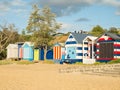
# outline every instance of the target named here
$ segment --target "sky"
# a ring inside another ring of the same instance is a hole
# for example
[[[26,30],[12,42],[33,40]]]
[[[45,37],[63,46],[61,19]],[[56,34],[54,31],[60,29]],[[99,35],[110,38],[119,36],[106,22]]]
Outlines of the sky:
[[[94,26],[99,25],[105,29],[110,29],[108,28],[113,27],[120,28],[120,0],[0,0],[0,25],[9,24],[15,24],[16,28],[17,28],[19,33],[24,29],[26,29],[27,23],[28,25],[28,21],[31,11],[32,13],[32,5],[34,4],[38,4],[39,8],[43,8],[45,6],[49,6],[53,12],[57,15],[56,17],[56,21],[62,24],[62,26],[59,32],[68,33],[66,32],[80,31],[78,30],[91,31]]]

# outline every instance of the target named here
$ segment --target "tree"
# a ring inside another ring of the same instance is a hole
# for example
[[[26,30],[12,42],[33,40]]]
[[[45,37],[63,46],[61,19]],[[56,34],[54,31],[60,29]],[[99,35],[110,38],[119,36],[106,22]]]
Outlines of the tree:
[[[22,31],[22,35],[26,35],[26,33],[24,29]]]
[[[18,42],[16,41],[20,38],[19,37],[17,30],[14,25],[15,24],[8,24],[10,25],[4,24],[6,25],[0,25],[0,57],[1,55],[0,59],[1,59],[7,55],[5,54],[6,52],[5,53],[6,47],[7,47],[9,43],[13,43]]]
[[[93,28],[90,33],[91,34],[94,36],[98,36],[97,37],[103,34],[105,31],[101,26],[98,25],[94,27]]]
[[[32,38],[31,41],[34,42],[34,46],[38,48],[39,48],[39,47],[44,49],[44,58],[46,61],[47,46],[48,48],[49,43],[53,38],[53,36],[52,35],[56,33],[56,32],[60,27],[61,25],[57,23],[55,19],[56,17],[57,16],[53,13],[51,11],[49,7],[44,7],[44,8],[40,10],[37,5],[33,5],[33,11],[30,16],[29,19],[28,24],[26,30],[27,28],[27,32],[32,34]]]
[[[20,35],[19,33],[19,41],[21,42],[30,41],[31,35],[27,35],[26,32],[26,30],[24,28],[21,33]]]
[[[118,28],[118,34],[120,34],[120,28]]]
[[[115,27],[111,27],[108,31],[108,32],[116,34],[119,34],[119,30]]]

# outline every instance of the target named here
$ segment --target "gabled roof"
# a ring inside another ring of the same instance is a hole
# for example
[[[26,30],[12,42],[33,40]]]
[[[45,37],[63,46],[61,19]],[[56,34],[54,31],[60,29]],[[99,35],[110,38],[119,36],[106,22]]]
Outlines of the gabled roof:
[[[65,44],[64,43],[60,43],[58,42],[53,45],[55,46],[59,46],[63,47]]]
[[[88,36],[92,36],[91,35],[82,33],[71,33],[78,43],[82,43],[84,39]]]
[[[92,36],[88,36],[84,39],[85,41],[88,37],[91,41],[95,41],[98,37]]]
[[[115,34],[107,32],[105,33],[96,39],[97,42],[98,40],[101,36],[106,35],[114,39],[115,40],[120,40],[120,35]]]
[[[120,40],[120,35],[115,34],[111,33],[107,33],[109,32],[105,33],[104,36],[106,33],[106,35],[111,37],[112,38],[116,40]]]
[[[24,47],[27,43],[28,46],[32,46],[33,48],[34,44],[31,42],[26,42],[21,46]]]
[[[10,44],[5,48],[9,49],[7,48],[18,48],[18,45],[16,44]]]

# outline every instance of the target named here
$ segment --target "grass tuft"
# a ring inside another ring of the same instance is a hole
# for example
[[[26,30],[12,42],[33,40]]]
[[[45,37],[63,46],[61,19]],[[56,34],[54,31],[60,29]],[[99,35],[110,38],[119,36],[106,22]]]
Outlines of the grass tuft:
[[[83,65],[83,63],[81,62],[77,62],[74,64],[79,65]]]
[[[107,63],[110,64],[120,63],[120,59],[116,59],[118,60],[112,60]]]
[[[5,65],[12,64],[14,63],[10,60],[1,60],[0,63],[0,65]]]

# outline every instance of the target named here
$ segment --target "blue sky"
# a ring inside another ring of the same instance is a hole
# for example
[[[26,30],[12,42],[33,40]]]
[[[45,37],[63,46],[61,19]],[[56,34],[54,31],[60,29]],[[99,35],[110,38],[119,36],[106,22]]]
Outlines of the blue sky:
[[[18,28],[18,31],[21,32],[21,30],[26,28],[30,13],[31,13],[32,9],[32,4],[36,4],[36,2],[41,9],[44,6],[49,6],[53,12],[57,14],[56,21],[62,23],[62,26],[60,32],[71,32],[76,30],[77,31],[81,30],[90,31],[94,26],[99,25],[106,29],[108,29],[111,27],[115,27],[120,28],[120,0],[0,0],[0,24],[3,25],[6,23],[11,24],[15,24],[16,28]]]

